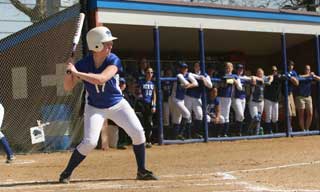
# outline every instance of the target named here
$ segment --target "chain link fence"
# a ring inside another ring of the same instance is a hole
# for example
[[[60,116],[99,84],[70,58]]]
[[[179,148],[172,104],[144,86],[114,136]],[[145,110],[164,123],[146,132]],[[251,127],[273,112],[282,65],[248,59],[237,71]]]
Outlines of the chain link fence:
[[[76,25],[80,10],[80,4],[75,5],[42,20],[24,29],[5,38],[0,41],[0,54],[1,60],[0,75],[1,89],[0,94],[1,101],[5,109],[5,113],[2,131],[7,137],[11,145],[15,152],[26,152],[49,151],[63,150],[67,149],[74,143],[79,142],[82,119],[79,111],[81,100],[82,86],[80,85],[71,93],[65,93],[63,86],[63,79],[65,72],[65,63],[71,52],[73,35],[75,34]],[[43,124],[50,123],[44,126],[45,141],[35,144],[31,144],[31,137],[30,128],[38,126],[37,122],[39,119]],[[80,41],[76,55],[76,60],[82,57],[82,48]]]

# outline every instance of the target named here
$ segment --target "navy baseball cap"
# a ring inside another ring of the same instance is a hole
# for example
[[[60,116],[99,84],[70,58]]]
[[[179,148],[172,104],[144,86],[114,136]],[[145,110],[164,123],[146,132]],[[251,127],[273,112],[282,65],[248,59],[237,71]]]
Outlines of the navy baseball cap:
[[[179,67],[180,65],[180,68],[188,68],[188,64],[184,63],[180,63]]]
[[[244,68],[243,64],[237,64],[236,68],[239,69],[243,69]]]
[[[126,82],[125,78],[121,77],[120,76],[119,82],[122,83],[126,83]]]

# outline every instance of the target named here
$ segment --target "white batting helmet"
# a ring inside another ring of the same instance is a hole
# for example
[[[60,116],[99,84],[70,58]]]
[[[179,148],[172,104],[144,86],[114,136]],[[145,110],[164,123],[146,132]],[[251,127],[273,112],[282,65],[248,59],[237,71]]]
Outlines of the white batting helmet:
[[[112,36],[111,32],[108,28],[103,26],[99,26],[92,29],[87,33],[86,37],[89,50],[96,51],[94,52],[98,52],[102,51],[103,47],[103,42],[108,42],[117,39],[117,38]]]

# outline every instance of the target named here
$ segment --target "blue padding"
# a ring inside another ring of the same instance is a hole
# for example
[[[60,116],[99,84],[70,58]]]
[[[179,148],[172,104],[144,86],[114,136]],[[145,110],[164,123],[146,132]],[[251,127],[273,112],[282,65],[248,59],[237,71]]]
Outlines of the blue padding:
[[[69,147],[71,143],[71,140],[69,136],[46,136],[45,141],[45,146],[46,146],[45,150],[49,151],[54,150],[67,150]]]
[[[63,104],[59,104],[55,105],[47,105],[41,108],[42,121],[46,122],[55,121],[66,121],[70,119],[71,111],[70,107],[67,106]]]
[[[71,19],[79,16],[79,8],[80,10],[79,4],[77,4],[59,13],[44,20],[34,24],[0,41],[0,52],[2,52],[25,41],[26,41],[41,33],[48,31],[54,27]]]
[[[183,14],[206,15],[217,16],[222,16],[242,18],[260,19],[273,20],[298,21],[303,22],[307,22],[320,23],[320,17],[318,16],[297,14],[288,13],[260,11],[246,10],[241,10],[222,8],[215,8],[195,6],[179,5],[160,4],[147,2],[133,2],[121,0],[97,0],[95,4],[89,4],[91,5],[90,9],[101,8],[115,9],[130,10],[144,11],[157,12],[178,13]]]

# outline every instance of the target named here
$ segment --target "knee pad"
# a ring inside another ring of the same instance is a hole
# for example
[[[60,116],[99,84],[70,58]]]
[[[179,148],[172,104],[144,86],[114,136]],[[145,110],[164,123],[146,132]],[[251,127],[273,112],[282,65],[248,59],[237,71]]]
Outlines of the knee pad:
[[[82,155],[87,156],[89,153],[90,152],[97,146],[97,142],[92,141],[88,140],[83,140],[77,147],[77,149]]]

